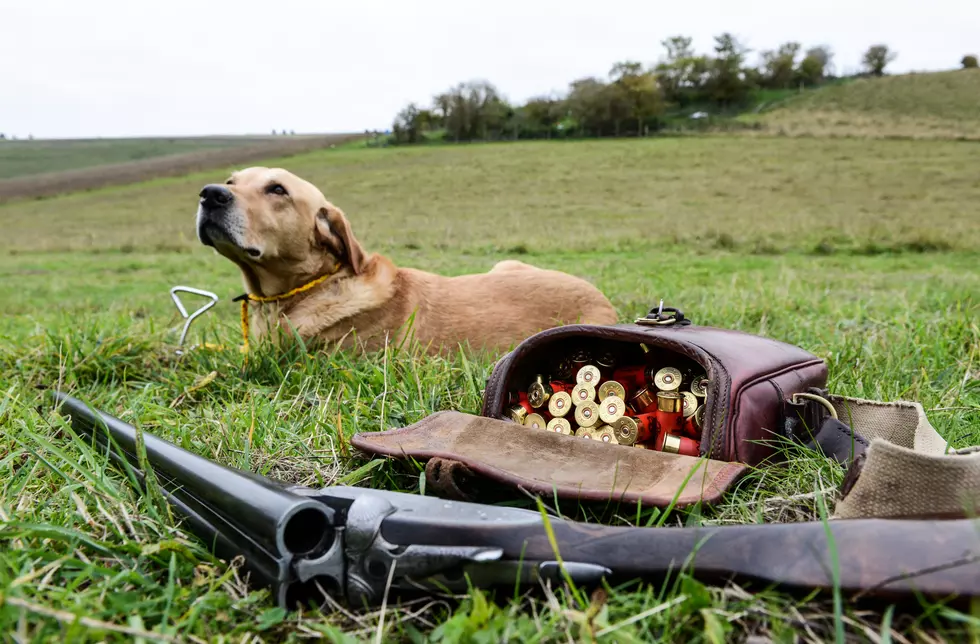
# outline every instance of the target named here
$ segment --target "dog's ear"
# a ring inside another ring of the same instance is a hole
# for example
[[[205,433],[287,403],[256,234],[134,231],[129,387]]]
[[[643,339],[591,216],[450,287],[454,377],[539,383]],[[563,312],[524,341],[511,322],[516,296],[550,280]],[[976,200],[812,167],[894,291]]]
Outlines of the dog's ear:
[[[365,260],[363,248],[353,235],[349,223],[344,215],[338,208],[331,206],[321,207],[316,216],[316,240],[338,258],[345,258],[356,275],[362,274],[365,266]]]

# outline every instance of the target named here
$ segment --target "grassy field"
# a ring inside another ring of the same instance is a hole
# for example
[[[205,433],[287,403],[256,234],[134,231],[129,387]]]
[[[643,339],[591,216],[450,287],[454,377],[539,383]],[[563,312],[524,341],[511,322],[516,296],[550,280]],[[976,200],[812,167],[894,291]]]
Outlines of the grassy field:
[[[805,92],[783,102],[761,115],[745,116],[744,120],[762,122],[766,132],[794,135],[871,138],[953,139],[980,140],[980,110],[977,106],[977,98],[980,94],[980,70],[970,69],[945,72],[901,75],[864,79]]]
[[[0,202],[17,198],[50,196],[69,192],[130,183],[167,176],[175,176],[231,163],[243,163],[272,156],[285,156],[345,143],[360,136],[349,134],[275,136],[243,136],[149,139],[120,139],[0,141]]]
[[[328,150],[294,157],[284,164],[316,185],[351,217],[355,232],[375,249],[424,248],[463,252],[622,251],[678,245],[693,249],[719,248],[767,254],[792,250],[823,253],[945,249],[972,250],[980,246],[976,206],[980,199],[975,146],[951,142],[806,140],[789,142],[780,139],[706,138],[504,144],[449,145],[425,148]],[[2,207],[5,234],[0,240],[0,249],[21,251],[184,250],[198,246],[193,227],[198,192],[205,183],[225,180],[231,167],[191,175],[47,200],[24,200]],[[934,225],[923,225],[923,213],[931,215]]]
[[[86,167],[130,162],[159,156],[172,155],[211,149],[224,149],[276,140],[271,137],[207,137],[107,139],[49,140],[12,140],[0,142],[0,180],[36,174],[67,171]]]
[[[334,353],[276,355],[261,345],[243,369],[235,304],[242,282],[231,264],[194,241],[193,218],[198,188],[225,175],[214,172],[1,206],[0,312],[0,526],[0,630],[16,641],[275,641],[321,635],[333,641],[666,641],[741,641],[751,634],[777,641],[831,641],[841,632],[849,641],[977,641],[980,615],[930,603],[916,610],[843,604],[738,588],[705,586],[688,579],[631,593],[612,588],[607,599],[584,606],[562,590],[488,600],[484,593],[367,613],[286,615],[274,609],[265,593],[245,589],[235,568],[213,560],[156,504],[135,494],[119,473],[66,431],[61,420],[48,414],[39,386],[59,385],[101,408],[207,457],[290,482],[319,486],[339,482],[418,492],[421,472],[409,464],[387,462],[371,467],[345,444],[350,434],[404,426],[443,408],[479,413],[481,390],[496,356],[422,358],[409,349],[369,355]],[[625,321],[643,313],[661,297],[699,323],[755,332],[802,346],[829,361],[831,391],[879,400],[919,400],[953,448],[980,443],[980,233],[976,211],[980,182],[969,168],[973,144],[906,141],[859,142],[715,137],[677,140],[467,146],[401,150],[333,150],[273,161],[315,181],[349,215],[362,242],[403,264],[449,274],[485,270],[507,256],[584,276],[606,292]],[[714,524],[814,519],[821,501],[832,508],[842,471],[828,462],[800,452],[784,470],[752,473],[717,508],[665,513],[628,507],[582,507],[569,502],[553,508],[570,517],[614,524]],[[166,290],[180,283],[214,290],[223,300],[192,330],[190,342],[223,342],[229,350],[173,355],[180,322]]]

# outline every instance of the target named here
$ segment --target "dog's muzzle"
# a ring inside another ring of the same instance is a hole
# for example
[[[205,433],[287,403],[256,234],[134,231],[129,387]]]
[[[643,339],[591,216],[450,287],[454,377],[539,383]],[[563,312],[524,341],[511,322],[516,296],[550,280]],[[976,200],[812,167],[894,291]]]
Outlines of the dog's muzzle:
[[[204,244],[210,246],[215,246],[215,237],[227,238],[226,223],[226,217],[230,206],[234,200],[234,196],[229,189],[222,185],[212,184],[204,187],[199,194],[199,206],[197,220],[197,228],[200,241]]]

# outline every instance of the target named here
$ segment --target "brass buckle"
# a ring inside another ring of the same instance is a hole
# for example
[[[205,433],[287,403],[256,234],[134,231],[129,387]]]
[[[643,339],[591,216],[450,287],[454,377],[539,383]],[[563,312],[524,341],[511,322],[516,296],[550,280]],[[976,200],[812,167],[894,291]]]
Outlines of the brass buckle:
[[[655,312],[652,308],[645,317],[638,318],[633,322],[638,325],[655,326],[667,326],[672,325],[685,319],[683,312],[676,308],[663,306],[663,300],[660,300],[659,306]]]
[[[798,404],[798,399],[801,398],[816,402],[824,406],[835,420],[839,420],[836,410],[828,400],[820,396],[808,393],[794,393],[791,397],[793,404]]]

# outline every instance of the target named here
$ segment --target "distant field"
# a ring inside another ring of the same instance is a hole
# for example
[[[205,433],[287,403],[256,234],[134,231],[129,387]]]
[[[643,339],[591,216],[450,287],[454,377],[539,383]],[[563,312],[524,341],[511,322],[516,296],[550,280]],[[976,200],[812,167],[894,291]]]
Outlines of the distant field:
[[[256,159],[306,152],[353,139],[359,135],[335,134],[327,135],[137,139],[0,141],[0,202],[19,197],[36,197],[122,184],[166,176],[173,176],[230,163],[241,163]]]
[[[580,252],[683,246],[700,249],[735,249],[764,254],[796,250],[812,252],[954,249],[980,249],[977,207],[980,197],[975,145],[955,142],[809,140],[718,138],[484,144],[417,148],[324,150],[277,162],[317,185],[350,216],[355,232],[374,248],[421,248],[476,252],[495,249],[516,254],[559,250]],[[5,234],[0,239],[0,250],[184,249],[197,247],[193,221],[200,186],[224,179],[235,165],[192,175],[41,200],[21,201],[0,207]]]
[[[743,118],[764,123],[766,132],[794,135],[872,137],[879,138],[980,139],[980,70],[972,69],[945,72],[901,75],[864,79],[803,93],[782,103],[767,113]]]
[[[240,271],[195,239],[193,224],[199,186],[225,177],[230,166],[186,176],[0,206],[0,552],[0,630],[18,641],[116,642],[292,641],[319,635],[332,642],[621,642],[836,641],[904,642],[977,641],[977,613],[939,601],[905,606],[856,604],[844,593],[841,603],[737,586],[702,584],[684,575],[677,584],[652,583],[636,591],[613,587],[590,605],[560,588],[521,594],[504,587],[492,602],[479,590],[450,601],[331,613],[277,611],[266,592],[245,587],[235,566],[214,559],[152,499],[135,493],[128,479],[51,415],[43,387],[57,387],[202,456],[291,483],[320,487],[337,483],[423,493],[421,471],[414,464],[367,459],[344,442],[354,433],[402,427],[446,408],[477,414],[495,355],[426,357],[401,348],[365,355],[349,352],[279,353],[257,341],[246,367],[238,350]],[[386,252],[401,265],[450,274],[487,270],[500,259],[514,258],[580,275],[606,292],[624,322],[644,313],[661,298],[699,324],[745,330],[801,346],[828,361],[832,392],[880,400],[919,400],[939,433],[955,448],[980,444],[980,236],[977,217],[980,189],[973,143],[709,137],[649,140],[330,150],[257,162],[285,166],[312,180],[347,213],[366,249]],[[820,520],[822,504],[834,508],[844,469],[805,450],[786,450],[787,466],[752,472],[715,507],[677,510],[544,499],[549,507],[569,518],[615,525],[713,525]],[[167,293],[176,283],[206,288],[222,298],[191,330],[188,343],[217,342],[226,348],[173,353],[182,321]],[[515,491],[515,505],[532,505]]]
[[[73,140],[30,140],[0,141],[0,180],[31,175],[67,171],[99,165],[123,163],[161,156],[215,149],[224,149],[272,141],[274,137],[202,137],[194,138],[85,139]]]

